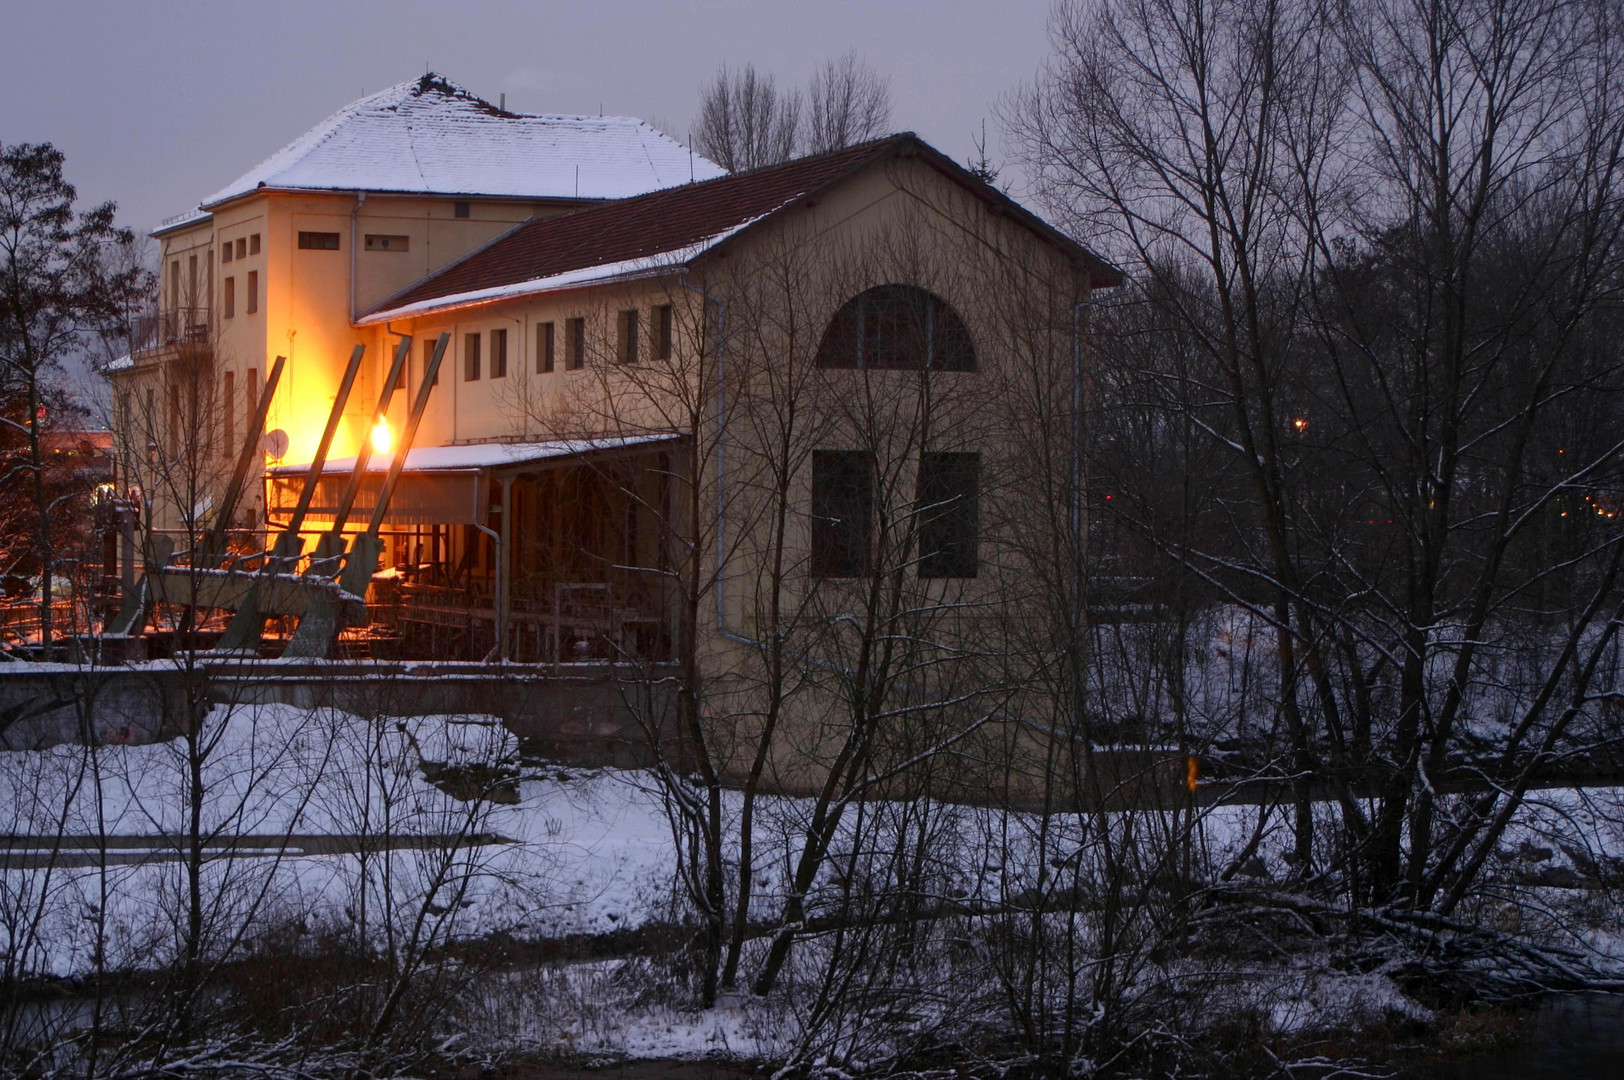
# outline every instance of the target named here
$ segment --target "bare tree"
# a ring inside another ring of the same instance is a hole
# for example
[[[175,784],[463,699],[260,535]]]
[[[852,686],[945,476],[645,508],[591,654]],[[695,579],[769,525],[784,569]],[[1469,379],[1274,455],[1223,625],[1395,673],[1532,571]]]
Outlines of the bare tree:
[[[813,75],[807,96],[808,112],[803,151],[810,154],[830,152],[872,139],[886,132],[891,112],[890,78],[876,73],[853,49],[838,58],[826,61]]]
[[[1275,767],[1292,791],[1295,872],[1303,881],[1376,907],[1450,916],[1480,895],[1480,876],[1534,779],[1607,713],[1622,538],[1609,517],[1620,459],[1616,352],[1598,344],[1616,334],[1623,114],[1614,10],[1605,4],[1487,2],[1249,3],[1193,8],[1164,0],[1063,5],[1053,27],[1058,54],[1008,116],[1049,206],[1137,271],[1142,283],[1106,355],[1136,370],[1100,383],[1145,440],[1120,421],[1110,452],[1131,463],[1196,470],[1197,492],[1129,486],[1112,513],[1154,553],[1267,626],[1274,670],[1258,689],[1262,723],[1283,735]],[[1473,793],[1446,794],[1443,776]]]
[[[703,89],[699,120],[693,139],[696,150],[731,171],[744,171],[784,162],[796,154],[802,119],[802,97],[797,90],[780,91],[772,73],[759,73],[751,63],[738,70],[721,66],[713,80]]]

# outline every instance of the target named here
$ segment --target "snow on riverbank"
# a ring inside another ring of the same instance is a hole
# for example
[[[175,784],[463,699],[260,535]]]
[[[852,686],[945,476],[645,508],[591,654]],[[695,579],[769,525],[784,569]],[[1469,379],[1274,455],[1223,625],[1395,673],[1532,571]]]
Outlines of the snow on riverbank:
[[[660,797],[646,772],[520,765],[515,738],[491,717],[362,718],[340,712],[269,705],[214,709],[199,742],[0,753],[0,891],[0,947],[25,973],[63,977],[87,975],[101,960],[112,970],[155,967],[177,955],[187,894],[184,854],[191,841],[188,776],[196,764],[204,795],[197,808],[204,897],[215,955],[228,955],[260,930],[359,932],[376,941],[427,913],[437,941],[503,937],[523,942],[659,928],[682,918],[673,878],[675,847]],[[660,996],[651,989],[673,978],[633,958],[528,969],[480,1006],[490,1026],[547,1045],[651,1055],[768,1052],[783,1003],[739,1002],[700,1015],[688,1011],[681,995]],[[887,836],[929,834],[928,892],[967,916],[1020,906],[1038,885],[1040,819],[1033,814],[922,802],[870,803],[864,812],[867,843],[882,850]],[[1242,877],[1282,877],[1290,830],[1284,816],[1252,805],[1202,808],[1193,822],[1175,812],[1052,820],[1043,841],[1049,867],[1067,873],[1068,849],[1082,857],[1081,831],[1107,824],[1124,840],[1157,851],[1190,845],[1196,865],[1219,870],[1239,863]],[[1502,874],[1557,887],[1596,874],[1624,854],[1624,791],[1539,792],[1508,837]],[[1385,975],[1262,966],[1241,980],[1279,1028],[1306,1028],[1357,1009],[1419,1015]],[[757,807],[754,918],[770,924],[780,910],[810,802],[766,797]],[[840,882],[828,871],[808,898],[812,918],[838,900]],[[1611,952],[1620,942],[1598,931],[1585,939],[1593,949]],[[821,945],[814,939],[796,953],[815,966]],[[868,862],[864,873],[886,873],[884,857]],[[728,792],[723,806],[736,817],[740,796]]]

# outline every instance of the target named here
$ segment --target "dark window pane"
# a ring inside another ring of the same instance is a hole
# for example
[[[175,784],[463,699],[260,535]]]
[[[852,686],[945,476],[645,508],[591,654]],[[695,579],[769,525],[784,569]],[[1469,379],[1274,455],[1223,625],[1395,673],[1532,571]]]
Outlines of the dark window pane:
[[[340,235],[335,232],[313,232],[301,231],[298,235],[298,248],[308,250],[340,250]]]
[[[919,477],[918,518],[919,577],[924,578],[967,578],[976,576],[978,568],[978,516],[980,455],[975,453],[926,453],[922,455]]]
[[[584,367],[585,348],[584,339],[584,318],[577,317],[567,320],[566,327],[567,368],[574,370],[578,370]]]
[[[859,451],[815,451],[813,455],[812,510],[812,574],[826,577],[858,577],[869,573],[873,510],[873,470],[871,454]]]
[[[465,335],[464,353],[465,381],[478,381],[481,376],[481,342],[479,333],[469,333]]]
[[[816,366],[823,368],[859,368],[859,329],[861,324],[862,299],[860,295],[846,304],[835,314],[823,336],[816,359]]]
[[[437,342],[436,338],[422,341],[422,355],[423,367],[420,376],[420,382],[429,369]],[[435,369],[432,385],[439,385],[439,370]]]
[[[505,378],[507,367],[507,330],[504,328],[491,331],[491,349],[490,378]]]
[[[640,359],[639,346],[639,312],[635,309],[620,311],[617,323],[618,327],[617,358],[621,364],[634,364]]]
[[[924,368],[928,353],[928,322],[932,298],[921,290],[898,286],[883,286],[868,291],[861,299],[863,310],[861,349],[861,366],[883,370],[916,370]]]
[[[662,359],[668,359],[672,356],[673,340],[673,306],[668,304],[656,307],[656,328],[657,340],[656,344],[657,358]]]
[[[550,373],[554,371],[555,363],[555,324],[551,321],[538,324],[537,336],[536,373]]]
[[[968,331],[959,315],[937,296],[914,286],[888,285],[868,289],[840,308],[827,327],[815,361],[818,367],[918,370],[927,366],[935,370],[974,371],[976,362]]]

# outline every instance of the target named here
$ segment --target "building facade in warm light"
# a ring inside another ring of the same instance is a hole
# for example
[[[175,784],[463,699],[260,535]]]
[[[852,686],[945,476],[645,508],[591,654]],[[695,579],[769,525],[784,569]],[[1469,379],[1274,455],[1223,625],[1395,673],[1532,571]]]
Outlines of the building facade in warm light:
[[[528,116],[508,113],[431,74],[354,102],[258,166],[153,232],[160,249],[160,293],[156,324],[139,349],[110,370],[124,478],[151,502],[154,528],[185,531],[208,522],[209,508],[245,439],[259,391],[278,354],[288,360],[266,420],[269,463],[311,460],[352,346],[378,336],[354,327],[354,315],[525,221],[722,173],[719,168],[636,119],[612,117]],[[370,350],[335,440],[334,455],[352,454],[370,430],[371,413],[390,355]],[[240,523],[252,528],[263,518],[257,494],[243,504]]]

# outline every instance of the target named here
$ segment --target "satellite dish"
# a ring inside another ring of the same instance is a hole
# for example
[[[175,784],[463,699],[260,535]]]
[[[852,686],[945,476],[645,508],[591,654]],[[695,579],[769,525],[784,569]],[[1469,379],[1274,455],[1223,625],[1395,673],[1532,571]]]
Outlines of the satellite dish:
[[[287,433],[282,429],[273,429],[265,434],[262,441],[264,452],[273,458],[280,458],[286,454],[289,443]]]

